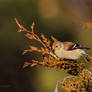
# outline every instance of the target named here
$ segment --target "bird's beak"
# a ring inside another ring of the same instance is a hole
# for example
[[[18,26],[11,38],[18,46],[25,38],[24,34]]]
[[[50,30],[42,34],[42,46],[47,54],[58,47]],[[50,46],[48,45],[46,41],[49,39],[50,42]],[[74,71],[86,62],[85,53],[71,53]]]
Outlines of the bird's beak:
[[[53,47],[52,49],[53,53],[55,49]]]

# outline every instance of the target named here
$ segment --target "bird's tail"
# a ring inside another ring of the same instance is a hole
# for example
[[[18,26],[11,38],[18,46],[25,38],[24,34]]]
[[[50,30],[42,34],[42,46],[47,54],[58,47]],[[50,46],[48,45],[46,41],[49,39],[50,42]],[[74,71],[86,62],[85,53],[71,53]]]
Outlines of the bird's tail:
[[[87,62],[90,62],[90,58],[89,58],[88,54],[84,53],[86,54],[82,54],[84,58]]]
[[[84,47],[80,46],[80,49],[90,49],[92,48]]]

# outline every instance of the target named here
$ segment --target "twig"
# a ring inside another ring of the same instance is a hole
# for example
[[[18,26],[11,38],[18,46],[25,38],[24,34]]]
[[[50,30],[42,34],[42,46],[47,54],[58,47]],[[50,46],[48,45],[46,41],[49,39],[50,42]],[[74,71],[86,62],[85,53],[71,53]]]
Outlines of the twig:
[[[41,41],[41,40],[34,32],[34,27],[35,23],[33,22],[31,27],[32,31],[29,30],[22,26],[17,19],[16,17],[15,19],[14,19],[16,23],[19,27],[21,31],[24,31],[33,35],[34,35],[34,39],[38,41],[46,48],[48,47]]]

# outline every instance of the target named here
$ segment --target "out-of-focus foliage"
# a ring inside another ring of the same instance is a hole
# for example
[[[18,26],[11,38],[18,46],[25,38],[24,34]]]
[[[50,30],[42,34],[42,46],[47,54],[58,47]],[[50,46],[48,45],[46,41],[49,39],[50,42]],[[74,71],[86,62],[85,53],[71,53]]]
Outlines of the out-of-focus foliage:
[[[54,89],[57,80],[61,79],[69,74],[58,69],[56,72],[56,69],[46,68],[40,67],[39,69],[39,66],[35,68],[33,66],[31,69],[28,67],[24,69],[22,68],[24,63],[24,61],[31,61],[31,59],[37,59],[41,57],[40,54],[34,53],[32,52],[31,54],[27,53],[26,54],[22,56],[21,54],[24,49],[27,49],[30,44],[33,46],[33,44],[39,48],[43,46],[36,42],[38,41],[31,40],[31,41],[25,37],[23,35],[16,32],[17,27],[14,20],[14,17],[16,17],[22,21],[23,25],[29,29],[28,25],[30,25],[33,21],[36,23],[35,32],[38,36],[40,32],[41,33],[42,33],[48,38],[52,35],[56,38],[61,41],[72,41],[86,46],[91,48],[92,46],[92,32],[90,28],[84,31],[81,31],[82,27],[83,26],[87,23],[91,23],[92,21],[92,0],[0,0],[0,92],[31,92],[29,91],[36,92],[52,92]],[[86,53],[88,53],[92,54],[91,50]],[[33,57],[36,55],[38,57]],[[61,92],[65,92],[64,90]],[[78,64],[80,61],[79,59]]]
[[[68,76],[63,82],[59,81],[59,82],[62,86],[64,88],[69,92],[91,92],[92,90],[92,73],[87,70],[84,69],[77,77],[73,76],[70,76],[70,79]],[[68,78],[69,78],[69,79],[68,80]]]
[[[89,29],[91,29],[92,31],[92,23],[86,23],[83,27],[82,29],[84,30]]]

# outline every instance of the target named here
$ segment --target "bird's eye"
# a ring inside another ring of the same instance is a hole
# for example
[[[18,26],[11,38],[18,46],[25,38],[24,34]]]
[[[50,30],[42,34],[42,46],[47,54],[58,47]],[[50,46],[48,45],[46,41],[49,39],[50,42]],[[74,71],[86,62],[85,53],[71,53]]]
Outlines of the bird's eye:
[[[58,47],[56,44],[56,49]]]

